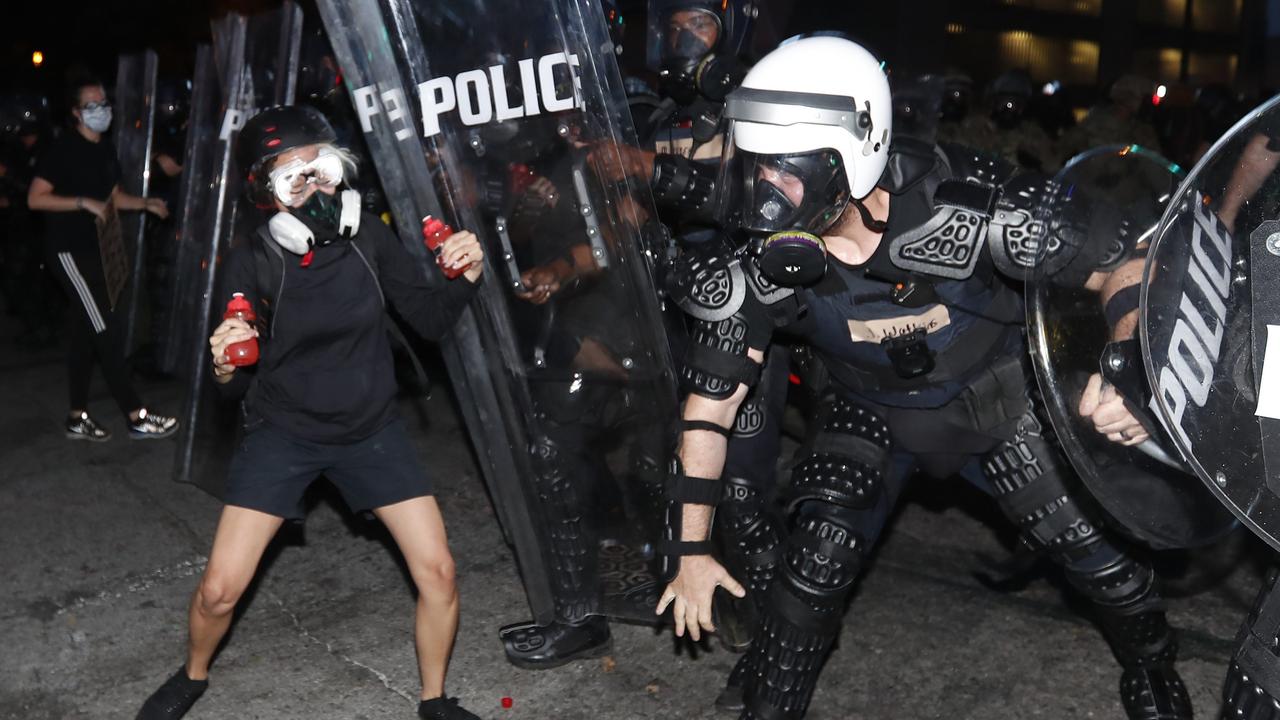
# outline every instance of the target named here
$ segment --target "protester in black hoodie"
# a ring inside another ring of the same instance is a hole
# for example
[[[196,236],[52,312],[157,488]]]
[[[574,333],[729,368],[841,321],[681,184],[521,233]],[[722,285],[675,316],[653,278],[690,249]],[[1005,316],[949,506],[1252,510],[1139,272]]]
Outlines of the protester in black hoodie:
[[[355,172],[351,155],[335,145],[334,130],[318,111],[301,106],[267,109],[247,122],[238,139],[237,160],[248,170],[249,195],[261,206],[273,206],[276,214],[250,238],[242,238],[227,260],[223,302],[240,292],[257,308],[257,328],[235,318],[221,323],[210,338],[214,377],[223,393],[244,394],[246,434],[232,461],[223,510],[206,570],[191,601],[188,661],[144,704],[139,720],[181,718],[206,688],[209,662],[231,623],[233,609],[253,577],[264,550],[284,520],[303,517],[302,493],[322,473],[336,484],[352,511],[371,510],[388,528],[404,556],[418,590],[416,644],[423,689],[418,715],[433,720],[479,720],[444,695],[444,678],[459,614],[453,566],[440,511],[394,404],[395,384],[384,302],[393,305],[400,316],[427,339],[440,339],[452,326],[474,293],[482,271],[483,253],[474,233],[457,232],[442,246],[445,266],[468,269],[461,278],[432,284],[389,229],[372,214],[361,214],[358,195],[343,182]],[[252,338],[260,340],[260,361],[253,367],[236,369],[227,358],[227,346]],[[262,288],[263,267],[269,267],[270,287]]]

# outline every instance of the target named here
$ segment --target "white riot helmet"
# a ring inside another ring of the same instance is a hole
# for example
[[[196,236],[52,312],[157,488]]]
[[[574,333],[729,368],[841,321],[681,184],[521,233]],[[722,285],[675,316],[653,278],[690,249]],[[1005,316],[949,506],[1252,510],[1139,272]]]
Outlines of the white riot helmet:
[[[770,236],[763,242],[761,266],[777,283],[800,286],[816,281],[825,270],[825,249],[819,236],[837,221],[851,201],[867,197],[879,181],[887,163],[891,131],[892,107],[889,85],[880,61],[857,43],[838,37],[823,36],[804,38],[786,43],[761,59],[727,100],[725,116],[730,122],[720,183],[721,218],[727,225]]]

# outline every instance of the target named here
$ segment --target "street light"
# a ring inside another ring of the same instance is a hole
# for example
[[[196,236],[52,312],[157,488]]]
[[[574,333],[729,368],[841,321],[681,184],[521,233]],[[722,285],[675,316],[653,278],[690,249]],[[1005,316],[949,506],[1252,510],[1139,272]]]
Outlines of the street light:
[[[44,56],[43,52],[37,50],[32,53],[31,59],[33,66],[37,68],[41,66],[44,60]]]

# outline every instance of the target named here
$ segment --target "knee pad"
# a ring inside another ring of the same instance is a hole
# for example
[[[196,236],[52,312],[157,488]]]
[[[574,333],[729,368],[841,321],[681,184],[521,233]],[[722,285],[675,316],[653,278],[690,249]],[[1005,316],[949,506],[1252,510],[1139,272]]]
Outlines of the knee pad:
[[[1221,717],[1242,720],[1280,720],[1280,688],[1272,687],[1276,684],[1271,677],[1275,672],[1264,673],[1260,676],[1252,674],[1236,660],[1230,664],[1223,690],[1223,704]]]
[[[1029,411],[1023,419],[1022,430],[1014,440],[1003,443],[984,458],[983,471],[993,488],[998,502],[1004,511],[1019,527],[1024,540],[1034,551],[1051,553],[1059,564],[1070,565],[1093,554],[1103,538],[1098,525],[1085,515],[1080,506],[1072,497],[1063,481],[1064,459],[1041,435],[1039,420]]]
[[[817,629],[838,627],[846,601],[861,570],[866,544],[863,536],[845,522],[825,515],[805,512],[798,518],[789,538],[783,560],[783,582],[777,584],[773,595],[789,619]]]
[[[748,656],[744,718],[801,718],[806,711],[823,664],[837,636],[846,602],[861,568],[865,542],[859,533],[838,517],[838,513],[814,512],[814,502],[806,505],[788,539],[781,578],[774,583],[759,632]]]
[[[877,499],[890,468],[890,437],[887,423],[875,413],[849,400],[836,398],[820,413],[821,423],[820,430],[809,445],[809,454],[798,463],[792,472],[792,507],[815,500],[855,509],[864,509],[872,506]]]

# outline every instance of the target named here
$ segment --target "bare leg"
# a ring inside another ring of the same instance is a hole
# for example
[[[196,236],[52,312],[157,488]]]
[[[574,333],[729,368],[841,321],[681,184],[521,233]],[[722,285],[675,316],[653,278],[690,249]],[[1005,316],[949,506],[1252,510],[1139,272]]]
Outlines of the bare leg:
[[[442,517],[434,497],[419,497],[374,510],[377,517],[387,526],[405,558],[418,591],[415,622],[416,647],[422,684],[422,700],[443,696],[444,681],[457,627],[459,607],[453,559],[449,551]]]
[[[187,672],[191,680],[207,679],[209,664],[216,649],[229,628],[235,606],[252,579],[265,549],[283,522],[282,518],[242,507],[226,506],[220,518],[208,564],[190,603],[189,614],[190,627]]]

